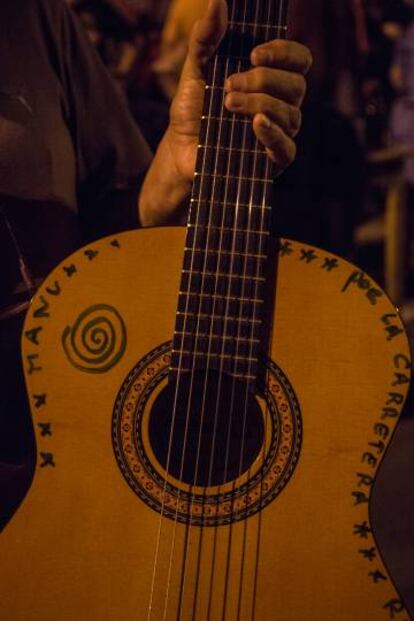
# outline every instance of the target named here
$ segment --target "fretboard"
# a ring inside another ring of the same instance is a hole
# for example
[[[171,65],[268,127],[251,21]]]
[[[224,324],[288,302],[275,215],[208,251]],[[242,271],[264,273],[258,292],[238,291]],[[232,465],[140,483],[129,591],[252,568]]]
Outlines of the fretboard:
[[[272,172],[268,158],[252,131],[251,119],[228,112],[224,106],[224,85],[226,78],[234,73],[251,69],[250,54],[254,47],[271,39],[284,37],[286,33],[287,2],[282,0],[229,0],[229,28],[209,68],[201,127],[198,154],[189,216],[171,365],[171,374],[185,373],[200,369],[215,369],[249,382],[255,382],[262,329],[266,270],[271,222],[270,200],[272,183]]]

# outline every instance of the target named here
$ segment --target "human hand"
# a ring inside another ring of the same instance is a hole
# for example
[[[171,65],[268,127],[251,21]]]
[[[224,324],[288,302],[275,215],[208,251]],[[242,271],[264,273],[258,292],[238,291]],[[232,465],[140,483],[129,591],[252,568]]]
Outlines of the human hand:
[[[227,92],[225,103],[227,110],[252,118],[254,132],[266,149],[279,173],[292,162],[295,156],[296,148],[293,140],[299,129],[301,121],[300,109],[306,90],[305,76],[311,65],[311,55],[307,48],[297,43],[283,40],[274,40],[254,49],[251,56],[252,69],[229,77],[225,85]],[[190,41],[188,55],[183,70],[177,94],[172,104],[169,134],[172,154],[179,174],[186,179],[193,179],[205,88],[205,74],[207,66],[227,28],[227,4],[222,0],[212,0],[203,19],[196,24]]]
[[[210,0],[206,14],[194,27],[187,56],[176,95],[171,106],[170,123],[145,182],[140,207],[141,221],[145,224],[161,224],[176,220],[180,214],[180,208],[190,191],[195,169],[201,119],[205,90],[206,69],[226,30],[228,21],[226,1],[222,0]],[[229,111],[252,118],[253,130],[275,165],[276,173],[280,173],[293,161],[296,151],[294,140],[301,123],[300,109],[306,90],[305,76],[312,63],[310,51],[301,44],[283,40],[274,40],[254,49],[251,56],[252,69],[229,77],[225,85],[226,90],[225,105]]]

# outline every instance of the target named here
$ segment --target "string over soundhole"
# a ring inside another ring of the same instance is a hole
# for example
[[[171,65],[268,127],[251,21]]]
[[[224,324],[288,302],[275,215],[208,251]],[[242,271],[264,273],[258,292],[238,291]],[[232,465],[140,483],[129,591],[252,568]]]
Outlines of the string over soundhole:
[[[252,465],[259,453],[263,443],[264,427],[262,412],[256,400],[249,390],[246,383],[216,371],[196,371],[194,375],[181,378],[178,384],[170,382],[160,394],[154,404],[150,418],[149,431],[151,445],[157,458],[164,468],[177,479],[191,485],[202,486],[221,485],[235,479],[247,470]]]
[[[193,420],[189,422],[185,442],[183,434],[186,424],[187,409],[182,402],[176,412],[175,433],[172,437],[169,463],[167,472],[168,452],[172,419],[171,401],[174,397],[174,386],[167,383],[171,358],[171,343],[164,343],[141,359],[127,376],[119,392],[113,412],[113,443],[116,459],[126,481],[139,498],[164,516],[179,522],[208,526],[219,526],[247,519],[273,501],[288,483],[298,461],[301,447],[302,427],[300,408],[292,387],[283,372],[271,361],[267,361],[267,381],[263,396],[249,395],[245,429],[243,424],[245,384],[227,376],[222,386],[223,396],[218,412],[217,425],[215,429],[216,398],[218,394],[218,373],[208,375],[207,391],[204,387],[205,373],[195,374],[191,412]],[[229,431],[232,388],[236,388],[233,411],[237,418]],[[202,395],[206,397],[205,412],[209,412],[205,423],[200,427]],[[191,389],[187,383],[181,397]],[[226,462],[227,446],[229,457]]]

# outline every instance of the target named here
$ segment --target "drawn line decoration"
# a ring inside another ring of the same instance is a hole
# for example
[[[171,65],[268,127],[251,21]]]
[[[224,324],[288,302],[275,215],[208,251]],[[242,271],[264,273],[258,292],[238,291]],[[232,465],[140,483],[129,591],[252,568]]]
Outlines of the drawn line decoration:
[[[105,373],[114,367],[121,359],[125,352],[127,341],[126,326],[120,314],[114,307],[104,304],[98,304],[85,309],[79,316],[73,325],[65,328],[62,335],[62,344],[67,357],[71,364],[78,370],[89,373]]]
[[[154,349],[138,362],[127,376],[118,394],[113,411],[112,428],[112,439],[115,456],[123,476],[133,492],[152,509],[165,517],[181,523],[207,527],[216,527],[248,519],[273,501],[284,489],[290,480],[299,460],[302,442],[302,418],[299,403],[288,379],[277,365],[271,360],[267,361],[268,380],[265,395],[268,411],[268,423],[267,443],[263,457],[238,479],[219,486],[205,487],[191,486],[174,478],[171,474],[166,472],[154,455],[150,444],[148,427],[152,409],[152,397],[166,384],[171,360],[172,343],[167,342]]]

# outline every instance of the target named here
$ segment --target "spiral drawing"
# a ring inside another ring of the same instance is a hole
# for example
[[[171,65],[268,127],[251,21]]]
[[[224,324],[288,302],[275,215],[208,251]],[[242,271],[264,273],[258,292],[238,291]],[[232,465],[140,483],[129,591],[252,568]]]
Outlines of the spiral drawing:
[[[126,327],[121,315],[114,307],[104,304],[90,306],[81,313],[72,326],[67,326],[62,335],[62,344],[67,357],[72,365],[78,370],[90,373],[105,373],[115,366],[120,360],[125,352],[127,340]]]

